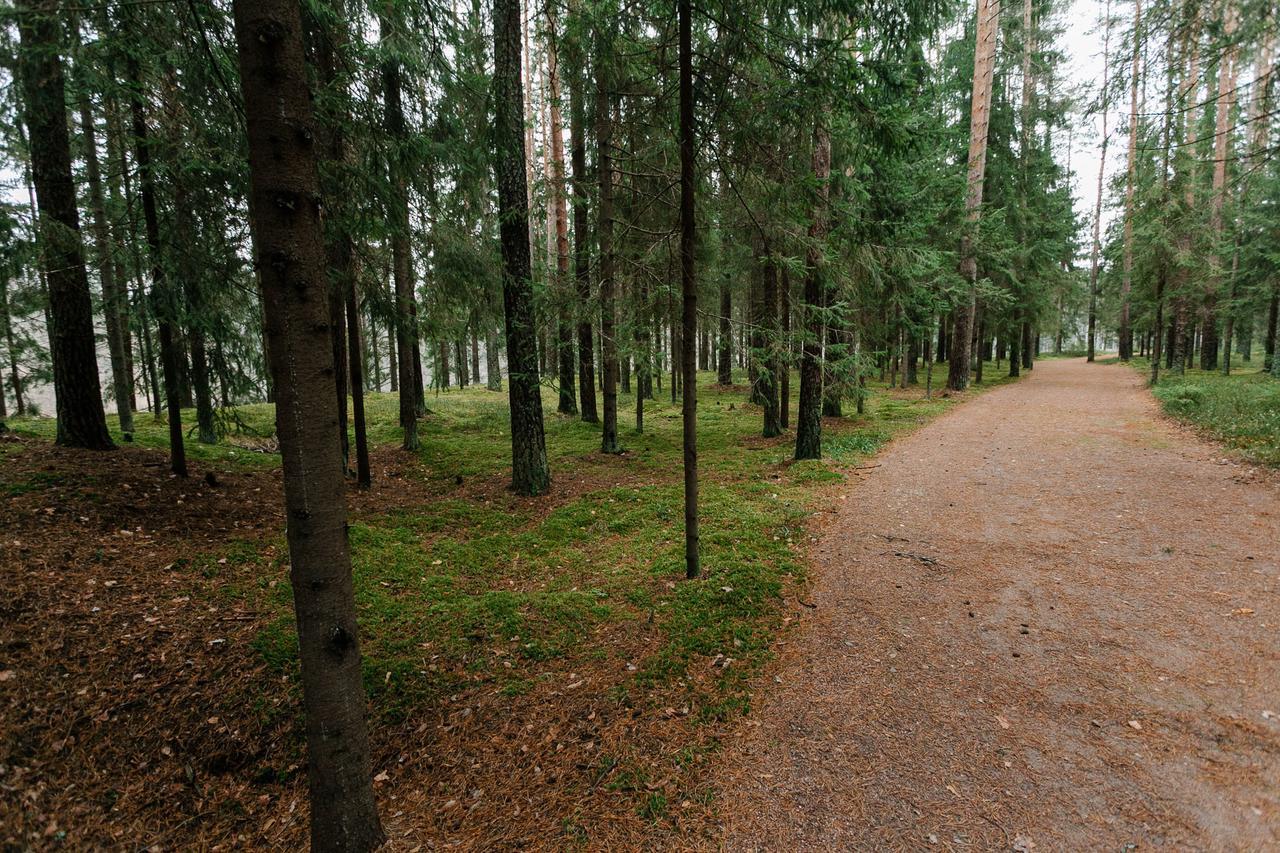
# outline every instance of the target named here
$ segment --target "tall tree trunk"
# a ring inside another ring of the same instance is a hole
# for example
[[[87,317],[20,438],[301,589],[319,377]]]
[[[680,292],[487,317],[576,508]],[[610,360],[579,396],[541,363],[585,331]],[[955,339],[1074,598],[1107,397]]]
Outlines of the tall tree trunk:
[[[1132,282],[1134,230],[1134,204],[1139,107],[1141,49],[1143,44],[1141,27],[1142,21],[1142,0],[1135,0],[1133,28],[1133,44],[1131,65],[1130,110],[1125,195],[1123,263],[1119,328],[1119,354],[1122,361],[1129,361],[1133,356],[1132,333],[1130,313],[1130,297]]]
[[[824,303],[825,280],[820,243],[826,238],[831,160],[831,143],[828,129],[820,122],[814,126],[812,165],[817,187],[809,230],[810,245],[807,250],[803,313],[805,328],[801,362],[795,459],[816,459],[821,457],[822,353],[822,320],[820,312]]]
[[[555,285],[548,289],[554,294],[557,306],[558,412],[565,414],[578,414],[575,386],[576,359],[574,349],[574,328],[571,309],[570,256],[568,233],[568,207],[558,60],[556,23],[553,4],[546,4],[545,11],[547,27],[546,50],[547,91],[549,106],[549,153],[550,171],[548,180],[552,210],[555,264]]]
[[[720,307],[717,364],[717,383],[723,386],[728,386],[732,384],[732,300],[730,283],[727,277],[720,283]]]
[[[320,221],[320,193],[311,102],[303,51],[299,5],[289,0],[235,0],[233,5],[248,136],[251,190],[256,199],[253,225],[263,261],[261,278],[277,407],[277,426],[282,458],[291,577],[297,621],[307,735],[312,851],[370,851],[384,841],[374,799],[342,473],[339,455],[325,264]]]
[[[61,50],[60,4],[52,0],[21,0],[18,4],[21,45],[19,52],[20,73],[31,140],[37,144],[30,145],[32,177],[38,204],[39,245],[42,267],[46,273],[51,325],[49,331],[57,414],[56,440],[59,445],[95,449],[113,448],[107,429],[98,375],[91,300],[80,231],[67,120]]]
[[[1179,105],[1182,113],[1181,142],[1177,147],[1176,160],[1177,181],[1183,185],[1186,211],[1194,210],[1196,202],[1196,159],[1190,149],[1194,133],[1194,117],[1200,82],[1199,59],[1199,4],[1189,0],[1184,6],[1191,18],[1183,29],[1183,50],[1187,63],[1184,79],[1179,87]],[[1188,262],[1194,250],[1194,234],[1190,228],[1183,227],[1175,239],[1175,257],[1182,259],[1176,268],[1172,283],[1174,291],[1173,319],[1171,324],[1167,366],[1175,373],[1183,373],[1192,355],[1187,343],[1187,332],[1190,325],[1188,314],[1188,292],[1192,271]]]
[[[762,435],[767,438],[777,436],[782,432],[779,391],[780,383],[780,360],[778,356],[780,332],[780,324],[778,314],[778,271],[772,260],[766,244],[765,255],[756,261],[762,266],[764,314],[764,356],[762,365],[763,421]]]
[[[14,394],[16,414],[21,417],[26,411],[25,400],[23,394],[23,385],[19,371],[18,354],[8,300],[8,287],[9,281],[8,268],[4,267],[0,269],[0,324],[2,324],[10,371],[10,385]],[[0,376],[0,395],[3,395],[3,378]],[[1274,333],[1270,339],[1274,344]]]
[[[1109,141],[1108,130],[1109,100],[1109,43],[1111,31],[1110,0],[1105,4],[1105,29],[1101,101],[1102,123],[1102,137],[1096,188],[1092,241],[1088,321],[1087,362],[1094,362],[1096,354],[1096,339],[1098,284],[1101,243],[1101,216],[1106,155]]]
[[[103,310],[117,411],[121,431],[127,442],[133,432],[132,401],[133,397],[132,378],[129,370],[127,338],[121,327],[122,322],[127,323],[127,299],[122,293],[123,289],[116,275],[114,242],[107,216],[98,155],[95,123],[87,93],[80,99],[79,114],[84,148],[83,152],[87,179],[97,264],[103,295]]]
[[[500,391],[502,387],[501,367],[498,334],[494,331],[487,332],[485,348],[486,352],[487,388],[494,391]]]
[[[204,302],[202,274],[192,250],[175,251],[175,268],[181,280],[181,294],[185,301],[186,336],[191,362],[185,386],[190,389],[197,416],[197,438],[200,443],[213,444],[217,443],[206,341],[207,307]],[[173,189],[174,211],[174,236],[179,247],[196,247],[197,241],[195,217],[187,175],[179,163],[172,161],[167,177]],[[183,154],[183,141],[187,135],[179,96],[176,70],[166,65],[164,72],[162,128],[167,138],[166,143],[175,160]],[[178,290],[174,287],[174,300],[178,300]],[[187,366],[184,358],[179,367]]]
[[[364,402],[364,377],[360,328],[360,316],[357,289],[358,274],[349,278],[345,294],[348,343],[347,349],[352,403],[352,416],[356,446],[357,484],[360,488],[368,488],[371,483],[371,476]],[[356,272],[354,260],[352,272]]]
[[[1210,270],[1204,295],[1203,336],[1200,367],[1205,371],[1218,368],[1219,350],[1217,315],[1218,292],[1222,286],[1223,264],[1221,253],[1224,233],[1223,211],[1226,192],[1226,175],[1227,159],[1230,155],[1231,111],[1234,100],[1236,75],[1235,62],[1235,32],[1238,21],[1238,12],[1231,0],[1224,0],[1222,12],[1222,36],[1226,44],[1217,69],[1218,89],[1216,104],[1214,158],[1210,204],[1210,230],[1214,247],[1209,253]]]
[[[480,372],[479,341],[473,320],[471,327],[471,365],[472,381],[478,385],[480,381],[481,371]]]
[[[602,44],[596,63],[597,86],[596,99],[597,147],[597,166],[599,185],[599,202],[598,223],[602,361],[603,365],[603,402],[602,453],[617,453],[621,451],[617,436],[617,388],[619,376],[619,361],[615,329],[616,321],[614,262],[615,249],[613,231],[614,204],[612,152],[612,136],[613,128],[606,48]]]
[[[589,260],[590,254],[588,212],[588,177],[586,169],[586,124],[583,92],[583,68],[581,47],[575,44],[572,55],[570,82],[570,114],[572,145],[571,152],[574,197],[573,206],[574,269],[578,315],[577,330],[580,409],[582,421],[589,423],[599,423],[596,398],[593,332],[590,308],[591,294]]]
[[[344,467],[349,457],[347,399],[349,386],[356,446],[357,485],[367,489],[371,481],[363,400],[363,381],[357,289],[360,266],[348,219],[351,215],[345,183],[337,178],[326,189],[326,205],[332,217],[325,233],[325,254],[331,277],[329,300],[336,378],[335,387],[338,406],[338,430]],[[349,39],[345,22],[339,20],[328,24],[316,39],[319,70],[323,83],[338,103],[345,103],[348,94],[339,75],[339,53],[346,49]],[[354,157],[344,132],[351,116],[345,108],[331,118],[327,132],[327,149],[324,155],[336,175],[341,175],[351,167]],[[342,13],[344,4],[336,8]]]
[[[132,227],[126,223],[108,221],[109,231],[116,252],[114,277],[118,299],[116,306],[116,321],[125,360],[124,373],[128,380],[131,397],[130,402],[133,411],[137,411],[132,332],[133,303],[125,257],[121,253],[124,241],[133,244],[132,257],[138,259],[138,249],[132,237]],[[113,92],[105,97],[107,188],[112,210],[127,209],[121,190],[128,187],[126,153],[127,144],[118,102]],[[145,389],[149,364],[143,364],[143,384]],[[138,280],[138,293],[142,294],[142,282]],[[134,267],[140,272],[140,263]],[[104,23],[103,32],[109,31]],[[128,198],[127,190],[123,195]]]
[[[695,170],[694,117],[691,34],[691,0],[678,0],[679,32],[679,58],[681,182],[681,247],[683,396],[682,400],[686,577],[693,578],[699,576],[698,474],[696,440],[697,386],[695,339],[697,332],[697,284],[695,276]]]
[[[1000,0],[978,0],[975,34],[975,59],[971,103],[971,123],[967,170],[966,225],[961,241],[960,273],[968,285],[962,304],[956,306],[954,312],[954,334],[950,341],[948,388],[954,391],[964,390],[969,382],[971,348],[970,344],[976,309],[977,262],[973,241],[980,222],[986,164],[987,134],[990,116],[997,34],[999,29]]]
[[[416,342],[418,337],[410,239],[410,217],[404,148],[407,144],[407,133],[401,97],[401,68],[392,48],[391,56],[384,61],[382,71],[385,123],[395,151],[388,166],[392,185],[392,198],[387,212],[391,228],[392,265],[395,297],[395,332],[398,360],[399,422],[403,432],[403,450],[416,451],[419,446],[417,431],[417,389],[419,381],[420,357]],[[393,5],[389,3],[380,18],[380,38],[385,49],[391,41],[390,31],[402,22],[392,20]]]
[[[509,372],[509,393],[513,466],[512,488],[521,495],[538,495],[546,492],[551,483],[546,451],[536,343],[537,319],[533,304],[524,145],[521,134],[524,95],[521,74],[521,20],[518,0],[493,0],[495,53],[494,92],[495,114],[495,175],[499,196],[500,234],[503,264],[502,274]]]
[[[789,273],[786,267],[782,265],[781,270],[780,302],[782,337],[782,353],[780,361],[780,391],[779,400],[780,426],[785,432],[789,427],[790,385],[790,376],[792,360],[791,315],[791,287]]]
[[[130,77],[134,87],[130,104],[146,239],[151,263],[151,302],[157,321],[161,365],[169,429],[171,470],[184,478],[187,474],[181,412],[180,355],[175,337],[176,296],[167,275],[162,250],[154,186],[155,181],[146,121],[141,74],[134,59],[130,59]]]

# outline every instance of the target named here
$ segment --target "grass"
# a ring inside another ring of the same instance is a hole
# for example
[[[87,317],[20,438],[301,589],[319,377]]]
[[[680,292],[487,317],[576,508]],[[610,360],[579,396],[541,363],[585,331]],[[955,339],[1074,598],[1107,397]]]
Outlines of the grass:
[[[1280,466],[1280,381],[1261,371],[1262,359],[1256,354],[1251,362],[1241,364],[1238,357],[1233,358],[1233,370],[1230,376],[1193,368],[1180,375],[1164,372],[1153,393],[1167,414],[1190,423],[1254,462],[1271,466]],[[1147,358],[1134,358],[1131,365],[1149,376],[1150,364]]]
[[[958,397],[923,399],[923,370],[919,387],[890,391],[872,381],[864,415],[824,422],[824,460],[792,463],[794,433],[763,441],[761,409],[745,402],[743,391],[715,386],[713,373],[699,376],[700,513],[703,578],[684,581],[680,410],[667,391],[646,404],[644,433],[634,432],[634,396],[619,395],[621,457],[599,454],[599,427],[554,413],[555,394],[544,392],[548,456],[557,483],[583,478],[577,489],[535,500],[516,499],[503,490],[511,466],[506,394],[474,388],[430,395],[416,463],[402,467],[428,497],[372,502],[379,508],[353,511],[350,532],[366,685],[373,711],[385,723],[407,720],[421,705],[467,689],[482,688],[514,702],[571,672],[611,672],[611,684],[592,686],[625,706],[671,700],[673,690],[692,721],[720,721],[749,709],[748,684],[783,627],[783,592],[804,581],[807,515],[830,501],[849,470],[897,436],[919,427],[957,403]],[[271,669],[292,676],[298,666],[283,532],[270,542],[237,543],[187,559],[192,571],[217,580],[218,594],[265,617],[253,647]],[[279,455],[244,448],[245,436],[270,437],[272,412],[268,405],[245,405],[236,414],[251,432],[231,433],[216,445],[187,444],[192,459],[257,468],[279,464]],[[397,400],[391,393],[368,396],[369,440],[393,456],[398,453]],[[144,414],[137,418],[136,444],[165,449],[165,427]],[[668,803],[637,784],[635,809],[648,820],[661,820]],[[16,419],[9,425],[20,433],[53,437],[52,420]],[[992,364],[984,388],[1010,381]],[[935,392],[941,392],[946,372],[935,367]],[[792,380],[792,424],[799,382]],[[718,655],[733,665],[707,667]],[[375,492],[396,485],[374,480]]]

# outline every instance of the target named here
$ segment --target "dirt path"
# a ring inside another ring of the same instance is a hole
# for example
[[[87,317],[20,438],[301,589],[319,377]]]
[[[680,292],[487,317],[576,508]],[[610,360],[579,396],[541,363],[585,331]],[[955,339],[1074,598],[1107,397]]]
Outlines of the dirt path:
[[[1038,363],[1031,378],[990,392],[891,447],[850,491],[816,550],[814,609],[782,650],[769,694],[723,759],[720,798],[729,849],[1169,849],[1264,850],[1280,848],[1280,486],[1162,419],[1134,371],[1076,361]]]

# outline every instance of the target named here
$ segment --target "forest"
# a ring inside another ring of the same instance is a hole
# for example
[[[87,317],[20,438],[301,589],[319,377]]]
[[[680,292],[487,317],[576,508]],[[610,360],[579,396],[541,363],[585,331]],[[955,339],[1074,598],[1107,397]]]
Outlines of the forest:
[[[1276,77],[1280,9],[1265,0],[869,0],[642,2],[611,0],[15,0],[0,13],[0,830],[4,849],[930,849],[1265,848],[1280,841],[1280,663],[1275,536],[1280,519],[1280,100]]]

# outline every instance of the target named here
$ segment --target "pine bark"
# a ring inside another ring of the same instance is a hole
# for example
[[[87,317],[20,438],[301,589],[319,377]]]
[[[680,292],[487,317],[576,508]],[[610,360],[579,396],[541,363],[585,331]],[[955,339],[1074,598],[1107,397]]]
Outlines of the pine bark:
[[[571,309],[570,254],[568,231],[568,208],[562,114],[560,102],[561,89],[558,60],[556,23],[553,6],[547,3],[545,10],[547,28],[546,51],[547,91],[549,106],[549,186],[554,219],[555,283],[553,290],[557,298],[558,410],[561,414],[578,414],[575,384],[575,374],[578,368],[574,350],[575,331]]]
[[[392,267],[395,301],[395,330],[399,403],[399,422],[403,432],[403,450],[416,451],[419,446],[417,431],[417,405],[420,364],[420,358],[416,341],[418,336],[411,255],[409,202],[403,146],[407,144],[407,131],[402,102],[401,70],[398,62],[393,56],[385,61],[382,70],[385,124],[395,152],[388,163],[391,192],[388,214],[391,230]],[[385,47],[390,40],[390,31],[397,22],[391,20],[391,6],[387,5],[388,12],[380,17],[381,40]]]
[[[130,76],[134,86],[130,103],[133,132],[146,239],[151,267],[151,286],[150,299],[157,322],[161,368],[169,431],[171,471],[180,476],[187,475],[181,411],[180,362],[181,357],[175,335],[176,296],[167,275],[160,235],[156,199],[154,170],[151,158],[151,146],[144,107],[141,74],[134,59],[130,59]]]
[[[121,328],[122,322],[127,324],[127,299],[122,293],[122,286],[116,275],[114,240],[107,216],[96,137],[96,127],[89,98],[86,93],[80,100],[79,114],[82,138],[84,143],[83,149],[98,272],[103,295],[103,311],[117,412],[121,433],[128,438],[134,431],[132,412],[133,389],[129,363],[127,338]]]
[[[1092,239],[1087,342],[1087,362],[1094,362],[1096,354],[1096,342],[1098,283],[1100,268],[1101,236],[1101,217],[1106,157],[1109,140],[1108,129],[1109,103],[1109,45],[1111,30],[1110,0],[1105,5],[1105,26],[1101,101],[1102,119],[1102,137],[1096,186]]]
[[[696,424],[697,406],[696,338],[697,330],[697,284],[695,276],[695,158],[691,31],[691,0],[678,0],[679,34],[679,75],[680,103],[679,116],[681,167],[681,242],[682,342],[682,406],[686,577],[695,578],[700,574],[699,553],[697,434]]]
[[[499,199],[502,281],[506,322],[513,468],[512,488],[521,495],[544,494],[551,485],[546,451],[536,341],[537,319],[533,304],[525,150],[522,133],[524,95],[521,74],[521,20],[518,0],[493,0],[494,37],[495,173]]]
[[[991,108],[991,98],[1000,10],[1000,0],[978,0],[975,34],[975,60],[971,99],[971,123],[967,170],[966,217],[965,231],[961,239],[960,273],[968,286],[962,303],[954,309],[954,332],[950,339],[948,388],[954,391],[964,390],[968,386],[970,374],[971,341],[976,309],[977,262],[974,245],[977,229],[980,223],[986,165],[987,137]]]
[[[253,227],[257,235],[271,369],[277,396],[277,432],[281,446],[291,578],[297,621],[307,735],[312,851],[369,851],[384,841],[374,799],[342,470],[340,466],[331,335],[328,306],[315,130],[304,59],[299,5],[289,0],[235,0],[233,7],[248,135],[251,191],[255,199]]]
[[[8,298],[9,272],[6,266],[0,269],[0,324],[3,324],[3,330],[8,359],[10,386],[14,394],[16,415],[23,416],[26,412],[26,407],[18,361],[18,351],[14,334]],[[0,395],[3,394],[3,377],[0,377]],[[1274,345],[1274,333],[1269,338]],[[1271,326],[1274,332],[1274,321]]]
[[[42,266],[46,273],[50,323],[49,334],[57,412],[56,443],[64,446],[106,450],[114,447],[107,430],[98,374],[90,292],[79,223],[66,110],[59,3],[54,0],[20,0],[18,20],[20,33],[19,68],[31,140],[40,142],[30,146],[32,178],[38,203],[38,232]]]
[[[1122,361],[1129,361],[1133,356],[1133,340],[1130,299],[1134,258],[1134,206],[1139,107],[1141,48],[1142,0],[1135,0],[1133,31],[1133,46],[1131,63],[1130,108],[1125,194],[1123,262],[1120,299],[1121,303],[1118,334],[1119,355]]]
[[[1222,36],[1226,43],[1217,68],[1218,88],[1216,105],[1212,184],[1210,200],[1210,233],[1214,244],[1208,254],[1210,268],[1204,293],[1203,314],[1203,337],[1200,356],[1200,367],[1204,370],[1218,369],[1219,350],[1217,301],[1222,285],[1224,263],[1222,257],[1224,232],[1223,211],[1225,201],[1227,159],[1230,155],[1231,111],[1234,101],[1235,79],[1235,32],[1238,22],[1238,13],[1231,0],[1224,0],[1222,14]]]
[[[571,162],[573,174],[573,215],[574,271],[578,312],[577,329],[580,412],[583,422],[599,423],[596,396],[594,355],[594,337],[590,310],[591,292],[589,258],[590,254],[588,212],[589,180],[586,169],[586,125],[583,92],[583,73],[580,47],[574,46],[570,84]]]
[[[596,63],[597,86],[596,97],[596,116],[597,166],[599,186],[598,234],[599,246],[599,275],[603,377],[602,387],[603,395],[602,453],[621,453],[617,435],[617,389],[619,378],[619,359],[615,329],[616,317],[614,269],[614,198],[612,154],[612,137],[613,127],[608,76],[608,62],[602,47]]]
[[[801,362],[795,459],[816,459],[821,457],[822,353],[822,319],[820,313],[824,303],[825,282],[822,267],[821,241],[825,239],[827,228],[829,182],[831,165],[831,143],[828,129],[820,123],[814,127],[812,164],[817,187],[808,234],[810,242],[806,255],[807,270],[804,286],[804,302],[803,311],[805,330]]]
[[[732,292],[727,276],[721,283],[720,288],[719,319],[717,365],[717,382],[722,386],[730,386],[732,382]]]

